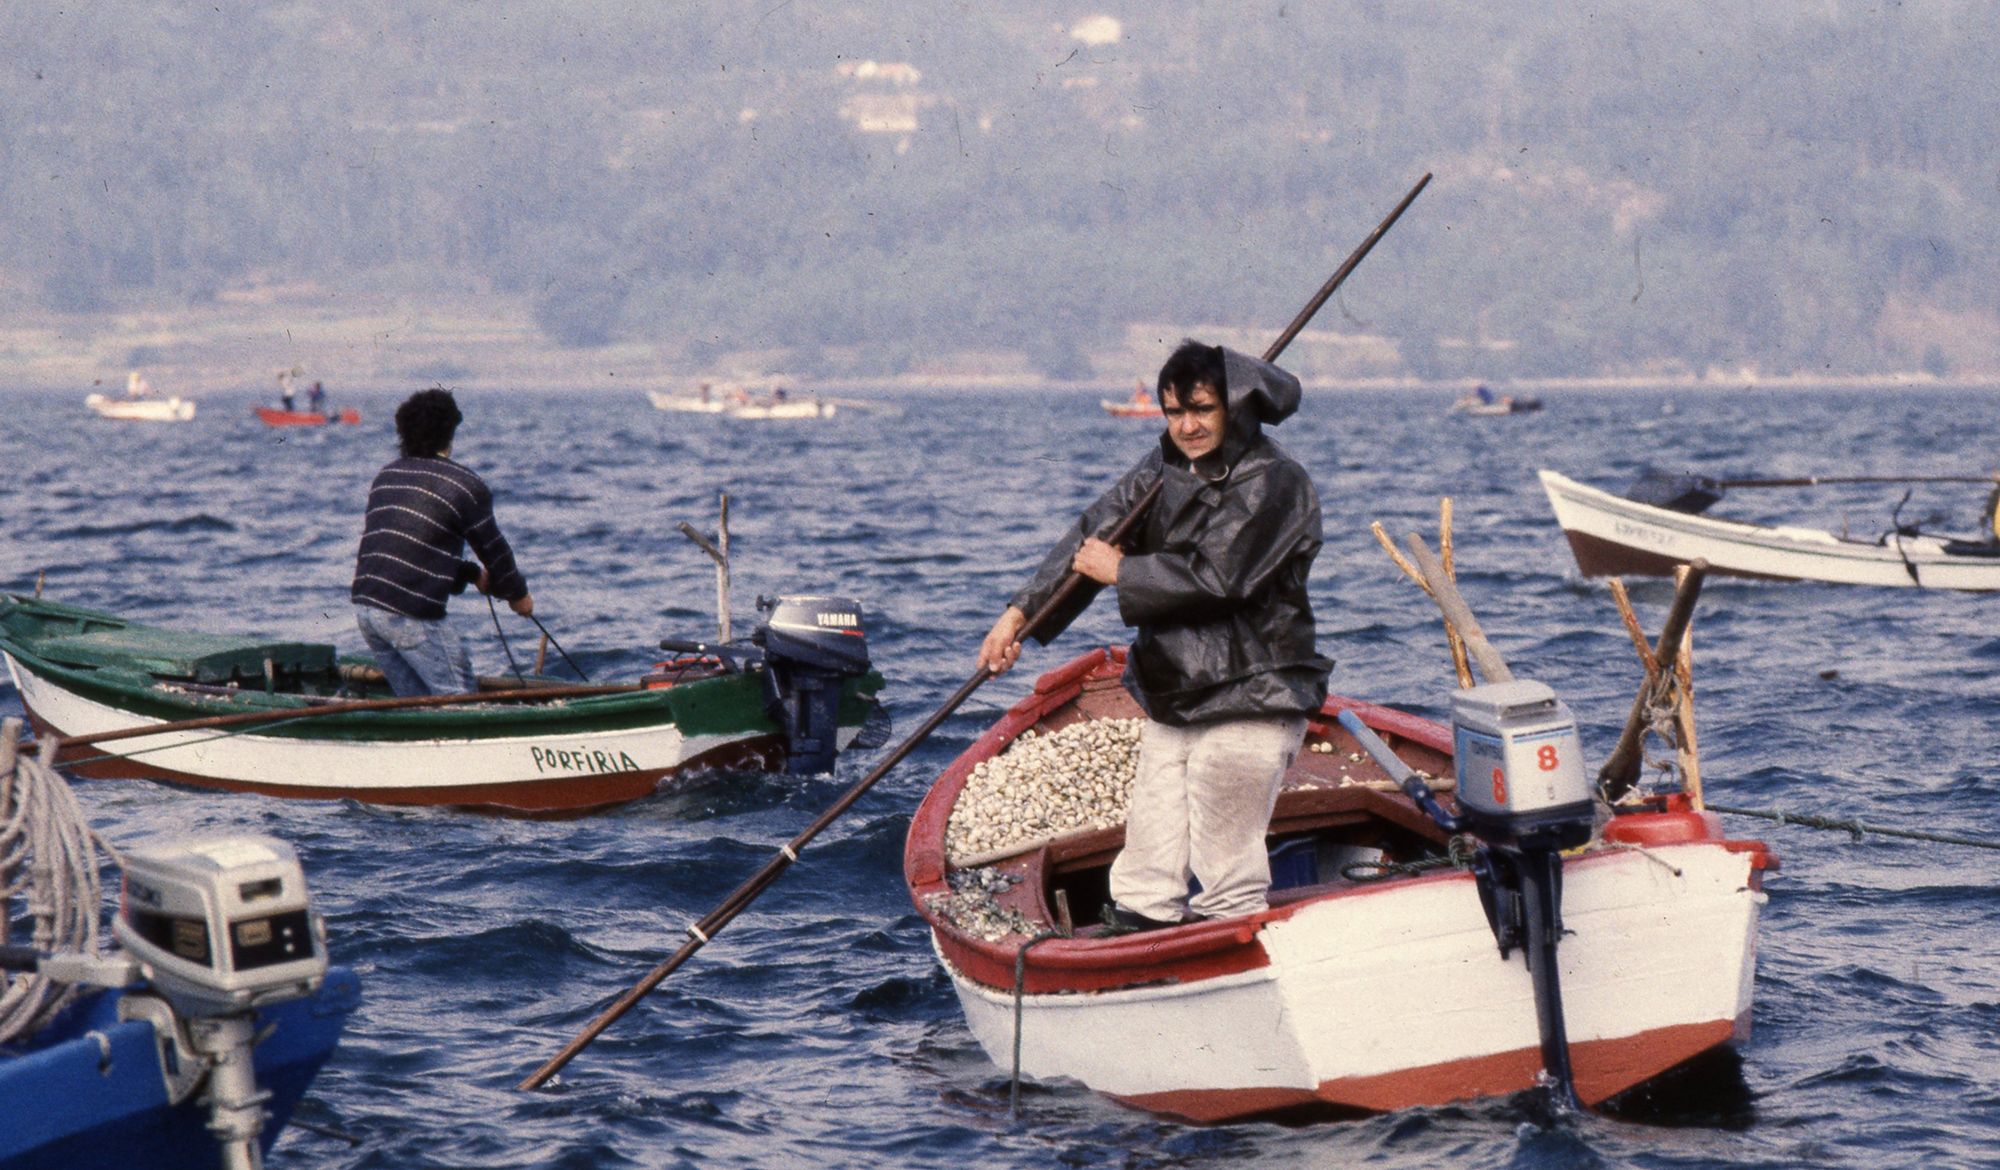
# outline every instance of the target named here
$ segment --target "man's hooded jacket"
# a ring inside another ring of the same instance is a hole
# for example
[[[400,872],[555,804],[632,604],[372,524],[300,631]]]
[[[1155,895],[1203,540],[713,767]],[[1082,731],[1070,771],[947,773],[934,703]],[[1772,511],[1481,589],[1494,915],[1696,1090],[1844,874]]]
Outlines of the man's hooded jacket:
[[[1324,700],[1331,661],[1318,655],[1307,585],[1308,571],[1321,546],[1321,516],[1316,492],[1306,471],[1263,433],[1264,424],[1275,425],[1296,411],[1302,394],[1297,378],[1269,363],[1224,348],[1225,437],[1217,450],[1192,465],[1167,435],[1090,508],[1056,546],[1011,604],[1031,615],[1054,594],[1086,536],[1104,534],[1162,476],[1162,492],[1128,546],[1116,579],[1121,619],[1138,630],[1122,681],[1151,719],[1181,726],[1220,719],[1316,714]],[[1101,587],[1088,580],[1032,635],[1046,645],[1085,609]]]

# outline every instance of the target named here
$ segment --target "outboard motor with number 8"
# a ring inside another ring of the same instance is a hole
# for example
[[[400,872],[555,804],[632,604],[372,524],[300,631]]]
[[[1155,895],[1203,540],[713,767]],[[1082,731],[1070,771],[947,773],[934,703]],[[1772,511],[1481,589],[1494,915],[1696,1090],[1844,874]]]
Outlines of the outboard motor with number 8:
[[[1492,844],[1570,848],[1590,839],[1594,817],[1593,790],[1584,770],[1575,718],[1549,687],[1538,682],[1517,680],[1458,690],[1451,698],[1458,800],[1470,830]]]
[[[1594,834],[1595,796],[1584,771],[1575,718],[1547,685],[1527,680],[1512,680],[1463,689],[1452,696],[1457,796],[1465,826],[1485,842],[1478,867],[1480,895],[1503,955],[1519,945],[1530,971],[1543,1064],[1560,1107],[1578,1110],[1557,966],[1557,946],[1564,931],[1561,913],[1562,850],[1586,843]]]

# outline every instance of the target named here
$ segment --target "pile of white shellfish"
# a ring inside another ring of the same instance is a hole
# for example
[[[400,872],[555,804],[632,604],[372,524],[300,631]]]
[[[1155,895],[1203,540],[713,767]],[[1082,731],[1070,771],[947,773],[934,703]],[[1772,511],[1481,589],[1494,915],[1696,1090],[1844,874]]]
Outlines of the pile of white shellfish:
[[[1018,876],[989,868],[953,870],[948,880],[952,893],[928,895],[927,904],[933,912],[954,922],[959,928],[989,941],[996,941],[1009,935],[1030,936],[1038,929],[1016,909],[999,906],[998,897],[1021,880]]]
[[[969,775],[953,809],[945,835],[947,858],[954,865],[971,864],[973,859],[994,856],[1013,847],[1077,832],[1111,827],[1124,823],[1137,763],[1142,719],[1085,720],[1048,733],[1025,732],[1003,753],[978,763]]]

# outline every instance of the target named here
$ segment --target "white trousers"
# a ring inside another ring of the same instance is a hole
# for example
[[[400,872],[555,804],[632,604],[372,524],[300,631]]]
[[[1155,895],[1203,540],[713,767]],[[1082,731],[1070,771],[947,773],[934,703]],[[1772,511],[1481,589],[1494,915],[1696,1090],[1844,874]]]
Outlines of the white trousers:
[[[1302,716],[1233,720],[1177,728],[1148,720],[1141,735],[1138,768],[1130,800],[1124,847],[1109,870],[1112,899],[1125,910],[1171,922],[1190,912],[1201,917],[1226,917],[1265,910],[1271,878],[1265,838],[1283,776],[1301,747],[1307,721]],[[1199,880],[1202,891],[1189,899],[1189,876]]]

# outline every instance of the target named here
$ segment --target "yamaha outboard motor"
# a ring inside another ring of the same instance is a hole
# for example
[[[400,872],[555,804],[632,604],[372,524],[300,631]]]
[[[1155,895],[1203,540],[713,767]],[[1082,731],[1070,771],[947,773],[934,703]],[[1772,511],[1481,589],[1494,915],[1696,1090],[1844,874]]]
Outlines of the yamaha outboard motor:
[[[821,596],[787,596],[776,598],[758,597],[757,606],[764,619],[750,640],[764,649],[765,710],[783,727],[788,740],[787,771],[795,775],[831,772],[838,751],[839,707],[843,680],[866,673],[870,665],[859,600]]]

